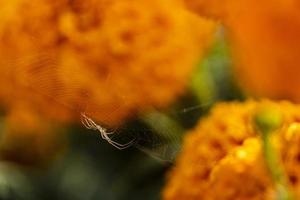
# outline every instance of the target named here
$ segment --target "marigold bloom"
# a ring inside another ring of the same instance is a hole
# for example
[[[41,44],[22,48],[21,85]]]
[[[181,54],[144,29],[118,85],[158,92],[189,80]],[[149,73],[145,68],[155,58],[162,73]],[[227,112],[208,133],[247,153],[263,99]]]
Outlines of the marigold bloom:
[[[249,138],[240,146],[234,149],[215,166],[211,172],[210,177],[208,188],[210,188],[207,192],[205,199],[209,199],[214,200],[218,199],[227,200],[237,199],[258,200],[266,200],[275,199],[275,193],[273,189],[272,180],[269,178],[263,158],[261,154],[260,140],[256,138]]]
[[[300,71],[299,65],[300,43],[300,6],[299,1],[293,0],[282,1],[278,0],[256,1],[248,0],[234,1],[230,0],[222,1],[215,0],[211,1],[199,0],[184,0],[187,4],[201,15],[211,16],[217,18],[222,21],[230,41],[229,43],[232,48],[232,54],[236,62],[235,65],[236,77],[247,92],[259,96],[266,96],[274,98],[287,98],[296,101],[300,101],[300,81],[299,77]]]
[[[210,115],[200,122],[198,126],[186,136],[184,143],[183,149],[172,172],[169,175],[168,183],[163,194],[164,199],[177,200],[175,199],[185,200],[194,199],[213,200],[220,199],[224,200],[237,199],[258,200],[256,199],[266,200],[275,199],[275,191],[273,183],[263,159],[261,147],[261,141],[257,132],[253,121],[253,117],[257,110],[262,106],[271,106],[283,113],[283,124],[274,137],[274,141],[276,141],[276,147],[280,152],[283,166],[288,176],[290,184],[298,198],[300,194],[299,185],[300,176],[299,169],[300,165],[299,158],[300,150],[299,146],[300,138],[300,107],[287,102],[274,102],[266,101],[249,101],[245,103],[223,103],[218,105],[212,110]]]
[[[175,1],[165,0],[121,0],[76,0],[72,1],[60,0],[51,1],[47,0],[36,0],[32,1],[16,0],[9,2],[2,0],[0,10],[3,16],[0,22],[0,52],[4,59],[1,70],[5,71],[9,67],[9,76],[13,76],[15,87],[11,90],[19,92],[21,87],[26,88],[26,93],[40,93],[52,98],[52,104],[59,102],[64,104],[72,115],[81,111],[86,113],[95,120],[108,123],[115,123],[132,114],[152,106],[160,108],[167,105],[183,92],[195,64],[207,46],[213,34],[214,23],[204,19],[200,19],[187,12],[181,4]],[[10,63],[8,59],[19,62]],[[48,108],[54,108],[49,104]]]

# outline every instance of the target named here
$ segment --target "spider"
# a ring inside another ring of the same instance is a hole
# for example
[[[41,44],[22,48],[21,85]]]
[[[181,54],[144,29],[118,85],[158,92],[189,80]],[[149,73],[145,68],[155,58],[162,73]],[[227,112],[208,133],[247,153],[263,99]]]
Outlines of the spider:
[[[131,146],[135,141],[135,139],[133,139],[127,143],[123,144],[121,144],[117,142],[112,140],[109,136],[114,134],[114,132],[107,132],[107,130],[103,127],[94,122],[91,118],[87,117],[85,113],[81,113],[82,119],[81,118],[82,123],[86,128],[91,130],[95,130],[99,131],[102,138],[103,139],[107,141],[110,144],[120,150],[126,149],[127,148]]]

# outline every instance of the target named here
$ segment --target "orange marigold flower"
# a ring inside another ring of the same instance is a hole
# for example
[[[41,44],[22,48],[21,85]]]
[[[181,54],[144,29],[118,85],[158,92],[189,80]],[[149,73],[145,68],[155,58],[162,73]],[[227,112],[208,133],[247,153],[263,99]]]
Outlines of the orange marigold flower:
[[[187,4],[195,8],[196,4],[199,6],[197,10],[200,15],[207,15],[217,17],[224,23],[226,31],[230,40],[230,44],[232,48],[232,54],[236,62],[235,65],[236,75],[240,82],[247,92],[259,96],[267,96],[273,98],[286,98],[300,102],[300,81],[299,77],[300,71],[299,65],[300,43],[300,5],[298,0],[291,0],[283,1],[279,0],[255,1],[250,0],[232,1],[229,0],[223,1],[186,0]]]
[[[181,200],[197,199],[212,200],[220,199],[225,200],[237,199],[258,200],[258,199],[265,200],[275,199],[275,189],[262,155],[261,142],[256,130],[253,118],[258,109],[262,106],[271,106],[283,113],[283,123],[277,134],[273,135],[276,142],[276,147],[280,152],[282,162],[289,179],[289,183],[298,197],[300,197],[300,175],[299,171],[300,163],[299,159],[300,149],[300,107],[287,102],[273,102],[264,100],[259,102],[253,101],[249,101],[245,103],[223,103],[218,105],[212,110],[210,115],[200,122],[198,126],[186,136],[184,143],[183,149],[174,168],[168,176],[168,182],[163,194],[164,199]]]
[[[167,105],[183,92],[186,84],[196,63],[209,43],[214,29],[214,22],[198,18],[187,12],[179,2],[168,0],[154,0],[150,1],[142,0],[76,0],[72,1],[60,0],[51,1],[47,0],[36,0],[32,1],[20,0],[15,0],[11,2],[0,1],[2,17],[0,21],[0,54],[5,56],[2,67],[9,68],[8,76],[13,76],[15,87],[12,91],[18,91],[22,88],[32,88],[27,93],[35,92],[43,94],[56,100],[51,103],[61,102],[75,112],[84,111],[95,120],[108,123],[117,123],[127,116],[152,106],[160,108]],[[52,104],[47,107],[52,110]],[[9,59],[18,62],[9,62]]]
[[[21,101],[26,102],[27,106],[33,106],[33,109],[40,109],[39,112],[43,112],[43,116],[50,116],[61,121],[65,121],[70,119],[71,113],[60,104],[54,103],[55,96],[60,95],[55,90],[61,83],[55,69],[57,57],[57,46],[62,37],[58,33],[57,20],[58,14],[66,5],[67,1],[61,0],[56,0],[52,1],[46,0],[35,0],[31,1],[21,0],[15,0],[9,1],[0,0],[0,74],[0,102],[8,111]],[[43,88],[46,95],[41,95],[35,88]],[[31,86],[27,81],[30,80]]]
[[[269,177],[264,162],[261,152],[260,140],[256,138],[249,138],[240,146],[235,148],[215,166],[211,172],[208,187],[211,188],[206,194],[205,199],[209,199],[213,200],[217,199],[228,200],[236,199],[259,200],[266,200],[275,199],[275,193],[272,187],[272,181]]]

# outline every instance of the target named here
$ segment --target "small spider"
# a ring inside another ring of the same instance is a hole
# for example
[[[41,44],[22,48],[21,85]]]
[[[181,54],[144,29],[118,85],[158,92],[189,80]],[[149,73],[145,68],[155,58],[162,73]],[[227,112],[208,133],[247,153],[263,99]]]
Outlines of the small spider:
[[[83,125],[88,129],[94,130],[98,130],[100,133],[101,137],[113,146],[120,150],[121,150],[125,149],[129,147],[134,143],[135,139],[133,139],[129,142],[125,144],[121,144],[117,142],[112,140],[109,136],[110,135],[114,134],[114,132],[107,132],[107,130],[94,122],[91,118],[87,117],[85,113],[81,113],[82,118],[81,120]]]

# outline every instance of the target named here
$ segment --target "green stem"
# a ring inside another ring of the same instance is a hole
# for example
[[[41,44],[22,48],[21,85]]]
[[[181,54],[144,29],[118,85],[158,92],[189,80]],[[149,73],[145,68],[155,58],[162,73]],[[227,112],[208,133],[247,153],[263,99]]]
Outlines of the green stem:
[[[270,173],[272,179],[275,184],[277,195],[277,200],[295,200],[289,188],[288,180],[284,170],[281,164],[281,158],[280,154],[277,150],[273,145],[272,141],[272,137],[274,133],[280,126],[282,122],[282,118],[281,114],[275,110],[269,108],[265,108],[265,109],[258,112],[255,119],[257,128],[261,134],[262,140],[262,147],[263,155],[265,159],[266,166]]]
[[[196,73],[195,71],[195,75],[192,79],[190,87],[193,93],[197,98],[200,103],[214,102],[217,98],[217,87],[210,72],[209,71],[209,64],[207,60],[204,60],[200,68]]]
[[[293,196],[289,190],[288,182],[286,176],[285,172],[280,163],[280,157],[279,153],[274,147],[272,144],[271,139],[271,135],[273,134],[263,134],[262,140],[263,144],[263,152],[267,167],[275,184],[275,185],[277,192],[277,199],[280,200],[294,200]]]

